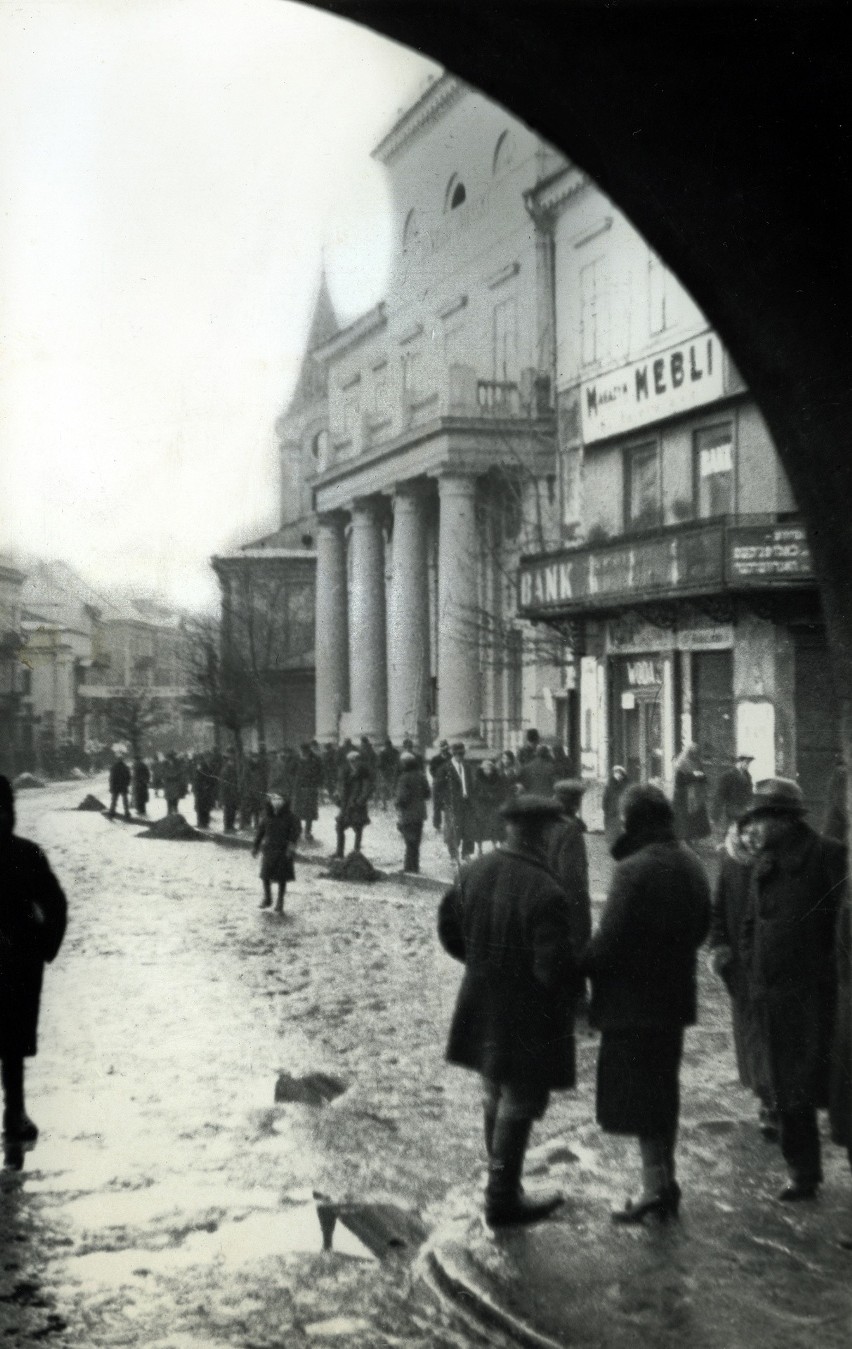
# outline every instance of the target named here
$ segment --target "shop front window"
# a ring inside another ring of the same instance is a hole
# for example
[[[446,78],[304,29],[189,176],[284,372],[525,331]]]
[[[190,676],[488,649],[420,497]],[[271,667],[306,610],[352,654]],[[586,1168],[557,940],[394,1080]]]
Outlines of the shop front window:
[[[696,512],[700,519],[732,514],[734,509],[734,460],[733,425],[729,422],[724,424],[698,430],[694,434],[695,456]]]
[[[627,450],[625,463],[626,475],[626,525],[628,529],[637,530],[653,528],[661,524],[662,520],[660,472],[657,442],[649,442]]]

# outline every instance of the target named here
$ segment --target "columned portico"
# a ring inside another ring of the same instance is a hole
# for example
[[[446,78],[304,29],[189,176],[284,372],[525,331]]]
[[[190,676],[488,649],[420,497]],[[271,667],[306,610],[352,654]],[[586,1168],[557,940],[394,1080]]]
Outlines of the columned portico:
[[[316,736],[321,742],[337,740],[340,714],[348,705],[348,628],[345,535],[346,517],[342,511],[335,511],[319,517],[317,535],[316,622]]]
[[[384,562],[384,543],[379,499],[375,497],[356,499],[352,512],[352,573],[350,643],[351,733],[354,739],[366,734],[373,740],[384,739],[387,734],[387,679]]]
[[[439,477],[440,517],[439,533],[438,656],[438,716],[440,737],[450,739],[479,739],[481,707],[479,651],[477,540],[475,508],[476,479],[471,475],[451,473]]]
[[[391,629],[388,635],[390,680],[388,691],[390,737],[398,744],[407,736],[416,739],[428,714],[430,665],[429,650],[428,579],[426,541],[425,497],[422,487],[410,483],[398,487],[394,499],[393,561],[390,609]]]

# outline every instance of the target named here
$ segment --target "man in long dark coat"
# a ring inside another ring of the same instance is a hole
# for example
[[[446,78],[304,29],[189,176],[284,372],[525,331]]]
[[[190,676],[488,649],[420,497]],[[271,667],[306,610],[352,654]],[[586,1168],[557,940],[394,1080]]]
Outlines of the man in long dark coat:
[[[440,770],[436,780],[436,797],[440,794],[444,838],[451,860],[458,864],[460,853],[462,858],[471,857],[475,850],[476,832],[475,786],[472,766],[466,760],[464,743],[458,742],[452,746],[451,756]]]
[[[149,798],[149,788],[151,776],[149,768],[141,756],[137,755],[132,766],[132,789],[134,808],[138,814],[144,816],[147,812],[147,805]]]
[[[713,800],[713,815],[718,824],[727,831],[731,825],[740,819],[750,803],[753,789],[753,780],[748,766],[753,760],[753,756],[742,754],[737,756],[735,764],[720,774]]]
[[[125,818],[130,819],[129,799],[128,795],[131,783],[131,773],[126,761],[119,755],[117,755],[110,769],[109,778],[109,787],[111,799],[108,815],[110,819],[116,816],[116,808],[119,798],[121,798]]]
[[[5,777],[0,777],[0,1054],[4,1099],[3,1132],[7,1163],[18,1168],[23,1163],[22,1146],[35,1141],[39,1131],[26,1113],[24,1087],[24,1059],[37,1053],[37,1029],[44,964],[55,959],[64,935],[67,913],[66,898],[42,851],[34,843],[14,835],[15,818],[13,790]]]
[[[789,1181],[778,1197],[787,1203],[814,1198],[822,1180],[821,1153],[816,1111],[829,1105],[830,1054],[834,1030],[836,995],[835,961],[838,914],[847,889],[847,851],[841,844],[822,838],[804,822],[805,808],[800,787],[792,779],[772,778],[756,784],[752,805],[742,819],[750,819],[758,853],[752,873],[752,889],[742,931],[744,957],[760,1027],[779,1126],[781,1148],[789,1170]]]
[[[303,826],[305,839],[312,839],[313,824],[318,818],[320,789],[322,784],[323,770],[322,762],[309,743],[305,742],[301,745],[297,768],[295,786],[292,802],[293,813]]]
[[[353,851],[360,852],[364,828],[370,823],[368,808],[373,789],[373,778],[368,766],[364,764],[358,751],[353,749],[349,753],[339,775],[337,789],[338,814],[336,818],[337,850],[336,857],[343,858],[345,854],[345,832],[351,828],[354,834]]]
[[[554,801],[529,796],[508,802],[502,809],[507,825],[507,846],[470,864],[440,902],[438,934],[447,952],[466,966],[449,1034],[447,1060],[480,1073],[483,1081],[484,1126],[489,1165],[485,1202],[486,1221],[493,1226],[534,1222],[549,1215],[561,1202],[559,1196],[525,1197],[521,1187],[523,1162],[533,1122],[544,1115],[551,1090],[575,1086],[574,1011],[577,979],[565,897],[546,865],[546,832],[560,812]]]
[[[591,937],[592,929],[591,903],[586,838],[587,828],[578,813],[586,787],[581,780],[565,779],[555,783],[554,794],[563,811],[562,817],[550,832],[548,843],[548,863],[552,872],[562,887],[568,909],[573,949],[578,954],[584,950]]]

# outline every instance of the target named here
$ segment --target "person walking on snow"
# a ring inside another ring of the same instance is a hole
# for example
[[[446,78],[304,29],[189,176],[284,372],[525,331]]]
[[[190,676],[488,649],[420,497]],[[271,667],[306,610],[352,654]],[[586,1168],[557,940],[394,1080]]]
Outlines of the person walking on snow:
[[[502,811],[508,833],[505,848],[473,860],[443,897],[438,912],[438,935],[447,952],[465,965],[446,1050],[448,1061],[479,1073],[482,1079],[485,1140],[489,1161],[484,1214],[490,1226],[533,1223],[550,1215],[561,1202],[560,1195],[527,1196],[521,1186],[524,1159],[533,1123],[546,1113],[550,1092],[575,1086],[574,1006],[578,981],[564,894],[546,866],[547,831],[561,812],[556,802],[528,795],[507,802]]]
[[[352,748],[348,753],[339,774],[337,789],[338,814],[336,820],[337,843],[336,856],[343,859],[345,852],[345,832],[351,828],[354,834],[353,850],[357,853],[361,851],[363,830],[370,822],[368,807],[373,788],[373,778],[368,766],[364,764],[358,751]]]
[[[428,779],[415,753],[403,750],[399,759],[399,773],[396,784],[395,803],[397,814],[397,828],[405,842],[405,854],[403,870],[408,873],[418,874],[419,870],[420,849],[424,824],[427,816],[426,804],[431,795]]]
[[[3,1138],[7,1164],[18,1169],[23,1165],[23,1145],[35,1143],[39,1131],[25,1110],[24,1060],[37,1054],[37,1031],[44,964],[52,962],[61,947],[67,920],[67,900],[41,849],[36,844],[15,835],[14,794],[7,778],[0,776],[0,1059],[4,1097]]]
[[[252,851],[253,857],[262,856],[260,874],[263,886],[263,897],[260,907],[266,909],[272,907],[272,883],[277,883],[276,913],[283,913],[287,882],[295,879],[294,859],[295,846],[301,832],[299,820],[292,812],[288,801],[277,795],[269,795],[256,834]]]
[[[110,819],[115,818],[117,802],[121,797],[125,819],[130,819],[130,814],[128,794],[131,783],[131,775],[129,767],[123,758],[118,754],[112,764],[109,775],[109,787],[111,799],[108,815]]]

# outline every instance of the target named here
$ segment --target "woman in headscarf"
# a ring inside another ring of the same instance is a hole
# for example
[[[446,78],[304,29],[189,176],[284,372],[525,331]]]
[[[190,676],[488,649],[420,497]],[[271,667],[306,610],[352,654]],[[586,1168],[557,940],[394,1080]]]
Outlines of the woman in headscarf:
[[[253,856],[262,855],[260,874],[263,886],[263,897],[260,907],[264,909],[272,907],[272,882],[277,884],[276,913],[283,913],[287,882],[295,879],[294,858],[295,845],[301,832],[300,822],[291,810],[289,800],[277,794],[270,794],[256,834],[252,851]]]

